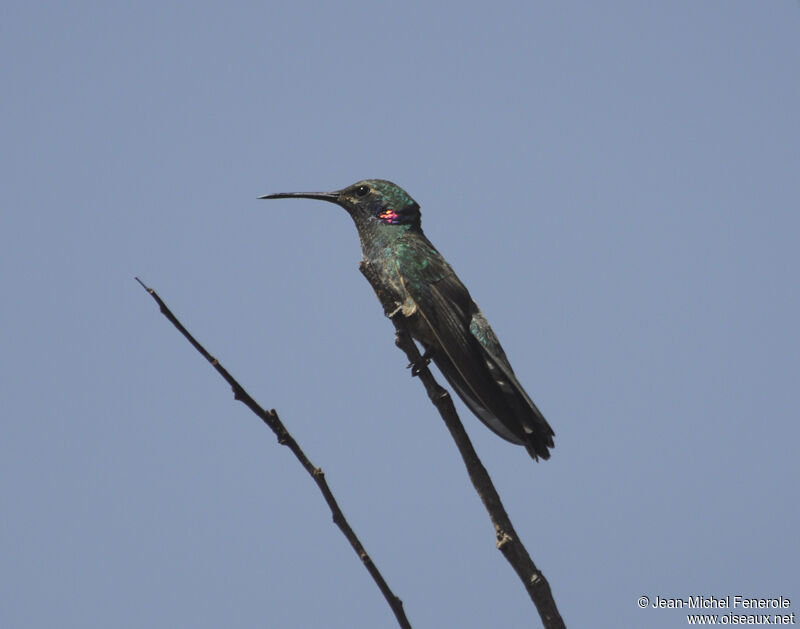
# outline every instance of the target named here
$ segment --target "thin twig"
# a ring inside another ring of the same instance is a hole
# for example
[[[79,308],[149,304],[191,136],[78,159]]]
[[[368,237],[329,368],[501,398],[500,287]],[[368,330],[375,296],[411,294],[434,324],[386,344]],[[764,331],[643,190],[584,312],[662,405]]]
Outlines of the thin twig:
[[[313,465],[282,423],[274,409],[267,411],[261,407],[215,358],[192,336],[153,289],[147,286],[137,277],[136,281],[147,291],[158,304],[161,312],[184,336],[195,348],[216,370],[232,388],[235,399],[242,402],[262,420],[276,435],[279,443],[288,447],[315,481],[331,511],[334,523],[338,526],[379,588],[393,612],[400,626],[405,629],[412,629],[405,614],[402,601],[391,590],[346,519],[327,483],[323,470]]]
[[[450,394],[438,384],[429,370],[409,332],[402,312],[398,312],[397,305],[385,291],[373,268],[367,262],[361,261],[360,269],[372,286],[383,306],[386,314],[396,327],[396,345],[404,351],[423,384],[430,399],[439,412],[454,440],[464,461],[471,481],[490,516],[496,535],[498,548],[518,575],[541,617],[545,629],[565,629],[565,625],[556,605],[548,582],[542,573],[535,565],[515,530],[487,471],[479,459],[457,414]]]

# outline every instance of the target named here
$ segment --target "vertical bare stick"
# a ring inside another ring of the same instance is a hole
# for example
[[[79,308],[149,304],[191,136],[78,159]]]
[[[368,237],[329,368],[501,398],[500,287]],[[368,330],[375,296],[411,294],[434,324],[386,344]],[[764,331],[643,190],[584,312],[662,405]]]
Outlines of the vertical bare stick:
[[[517,574],[540,615],[545,629],[565,629],[565,625],[555,603],[548,581],[535,565],[515,530],[487,471],[478,457],[458,416],[449,393],[437,383],[420,354],[407,328],[402,312],[398,312],[397,305],[383,289],[380,280],[369,263],[362,261],[359,268],[372,286],[386,313],[396,328],[396,345],[405,352],[411,364],[416,366],[416,372],[425,387],[428,396],[439,412],[454,440],[464,461],[471,482],[488,512],[496,534],[498,548]]]

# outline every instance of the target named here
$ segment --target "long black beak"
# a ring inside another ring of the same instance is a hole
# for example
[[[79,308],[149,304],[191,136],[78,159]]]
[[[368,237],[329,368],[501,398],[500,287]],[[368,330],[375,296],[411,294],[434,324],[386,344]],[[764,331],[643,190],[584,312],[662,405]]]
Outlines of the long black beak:
[[[339,195],[337,192],[321,193],[304,193],[293,192],[289,193],[278,193],[257,197],[260,199],[270,199],[293,198],[303,198],[327,201],[329,202],[338,203]]]

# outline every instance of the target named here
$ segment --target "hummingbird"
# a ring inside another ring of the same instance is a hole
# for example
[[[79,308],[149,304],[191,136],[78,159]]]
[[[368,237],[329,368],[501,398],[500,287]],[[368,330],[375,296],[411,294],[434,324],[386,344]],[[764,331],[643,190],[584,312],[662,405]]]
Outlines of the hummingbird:
[[[451,267],[422,231],[420,205],[402,188],[387,180],[367,179],[333,192],[298,192],[269,194],[259,199],[303,198],[330,202],[342,207],[353,218],[360,240],[363,259],[375,270],[383,288],[395,301],[397,308],[392,315],[402,312],[412,337],[424,347],[424,360],[432,360],[469,409],[496,434],[510,442],[524,446],[534,460],[550,458],[549,448],[554,448],[554,431],[518,381],[499,341],[484,315]]]

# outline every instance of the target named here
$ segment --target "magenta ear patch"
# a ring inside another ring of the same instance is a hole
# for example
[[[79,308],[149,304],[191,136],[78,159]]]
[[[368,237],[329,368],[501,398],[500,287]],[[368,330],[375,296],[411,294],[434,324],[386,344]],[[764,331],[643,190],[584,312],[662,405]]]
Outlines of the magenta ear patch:
[[[387,208],[379,213],[378,216],[382,221],[393,224],[400,222],[400,218],[398,214],[392,208]]]

